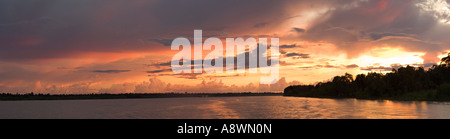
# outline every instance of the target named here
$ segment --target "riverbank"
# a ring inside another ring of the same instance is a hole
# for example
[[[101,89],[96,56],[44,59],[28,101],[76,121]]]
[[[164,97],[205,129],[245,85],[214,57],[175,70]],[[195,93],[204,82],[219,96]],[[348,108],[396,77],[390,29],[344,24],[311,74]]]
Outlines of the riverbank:
[[[311,93],[311,92],[307,93],[303,92],[304,93],[283,93],[283,96],[297,97],[318,98],[339,99],[351,99],[372,100],[385,100],[406,101],[450,101],[450,97],[449,96],[440,94],[438,90],[434,89],[432,90],[426,90],[411,92],[396,96],[378,96],[378,97],[363,95],[363,93],[361,92],[356,92],[355,95],[349,96],[330,96],[318,94]]]
[[[320,98],[351,98],[377,100],[396,100],[419,101],[450,101],[450,63],[447,61],[442,61],[440,65],[435,65],[427,70],[422,67],[415,67],[411,66],[401,67],[397,69],[392,69],[392,72],[386,73],[382,73],[370,72],[366,74],[358,74],[355,79],[352,74],[347,73],[341,76],[336,76],[331,80],[326,82],[322,82],[312,85],[296,85],[285,88],[284,93],[285,96],[315,97]]]
[[[92,99],[124,99],[147,98],[163,98],[186,97],[222,97],[245,96],[280,96],[283,94],[281,93],[266,92],[260,93],[256,93],[247,92],[243,93],[133,93],[111,94],[59,94],[55,95],[47,94],[36,94],[32,93],[24,94],[18,94],[4,93],[0,94],[0,101],[6,101],[27,100],[69,100]]]

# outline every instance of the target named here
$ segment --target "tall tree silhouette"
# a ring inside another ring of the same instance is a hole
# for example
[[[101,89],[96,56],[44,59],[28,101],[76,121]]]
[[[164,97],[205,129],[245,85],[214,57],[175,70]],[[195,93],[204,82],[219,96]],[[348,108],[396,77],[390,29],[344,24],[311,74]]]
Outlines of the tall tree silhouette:
[[[441,65],[445,66],[446,67],[450,66],[449,62],[450,64],[450,53],[448,53],[448,56],[442,58],[440,64]]]
[[[394,99],[417,100],[446,100],[450,101],[450,52],[446,57],[442,58],[440,64],[433,66],[427,70],[423,67],[409,66],[401,67],[397,69],[393,69],[392,72],[384,74],[382,73],[370,72],[367,74],[358,74],[355,79],[351,74],[346,73],[344,76],[335,76],[331,81],[315,84],[317,85],[299,86],[291,86],[285,89],[285,96],[292,96],[315,97],[330,97],[337,98],[335,97],[355,98],[378,99]]]

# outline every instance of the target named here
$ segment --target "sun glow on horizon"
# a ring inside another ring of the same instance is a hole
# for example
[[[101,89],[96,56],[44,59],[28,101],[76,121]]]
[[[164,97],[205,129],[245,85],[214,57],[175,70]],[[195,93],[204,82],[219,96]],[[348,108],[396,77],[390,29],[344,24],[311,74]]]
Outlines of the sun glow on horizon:
[[[367,54],[360,57],[355,60],[355,61],[360,67],[375,66],[380,66],[389,67],[393,64],[408,65],[413,65],[424,64],[424,59],[422,58],[425,53],[415,52],[408,52],[403,50],[399,48],[394,48],[386,47],[384,48],[378,48],[374,49]]]

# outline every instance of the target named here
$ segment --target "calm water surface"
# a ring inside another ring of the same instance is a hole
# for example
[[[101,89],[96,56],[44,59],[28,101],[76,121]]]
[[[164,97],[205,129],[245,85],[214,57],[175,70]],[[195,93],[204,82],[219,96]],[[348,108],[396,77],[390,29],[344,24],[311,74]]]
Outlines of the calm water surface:
[[[204,119],[227,118],[258,119],[256,118],[280,119],[331,118],[329,119],[343,118],[345,119],[354,118],[450,118],[450,103],[446,102],[424,102],[373,100],[339,99],[326,99],[272,96],[249,96],[247,97],[220,97],[198,98],[165,98],[143,99],[122,99],[100,100],[65,100],[43,101],[0,101],[0,118],[165,118],[193,118]]]

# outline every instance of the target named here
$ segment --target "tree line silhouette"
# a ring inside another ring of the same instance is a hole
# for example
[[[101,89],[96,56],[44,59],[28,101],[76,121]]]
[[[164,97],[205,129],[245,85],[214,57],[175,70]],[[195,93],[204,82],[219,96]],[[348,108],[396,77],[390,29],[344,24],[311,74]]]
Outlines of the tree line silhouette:
[[[116,94],[102,93],[98,94],[94,93],[88,94],[44,94],[31,92],[31,93],[20,94],[18,93],[14,94],[10,93],[0,93],[0,101],[3,100],[68,100],[91,99],[123,99],[146,98],[164,98],[187,97],[223,97],[246,96],[280,96],[282,93],[264,92],[253,93],[251,92],[229,93],[186,93],[188,92],[182,93],[177,93],[173,92],[167,93],[124,93]]]
[[[450,52],[446,57],[442,58],[439,65],[434,65],[426,71],[423,67],[413,67],[411,66],[401,67],[397,69],[392,69],[392,72],[384,74],[381,73],[371,72],[367,74],[360,74],[353,78],[353,75],[347,73],[342,76],[335,76],[332,81],[319,83],[315,85],[299,85],[286,87],[283,94],[286,96],[315,97],[338,98],[350,98],[373,99],[385,99],[408,100],[450,100]]]

